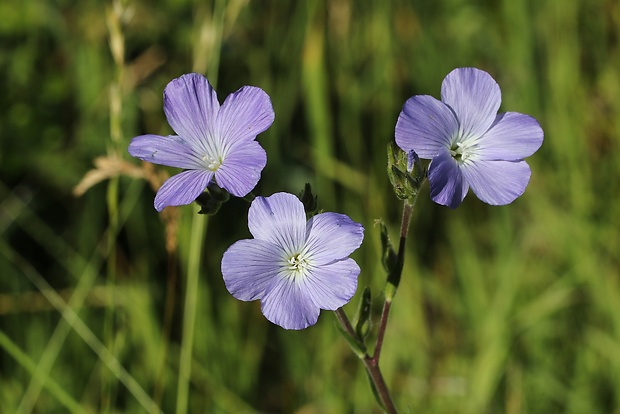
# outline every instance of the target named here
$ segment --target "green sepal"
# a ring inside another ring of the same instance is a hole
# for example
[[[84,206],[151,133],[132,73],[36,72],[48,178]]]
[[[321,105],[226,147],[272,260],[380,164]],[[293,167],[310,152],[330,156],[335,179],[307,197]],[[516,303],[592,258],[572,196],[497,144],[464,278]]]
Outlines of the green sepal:
[[[216,214],[224,203],[229,200],[230,194],[225,190],[221,188],[214,183],[210,183],[207,187],[204,192],[199,195],[195,201],[201,208],[197,214],[203,214],[212,215]]]
[[[411,200],[416,197],[427,175],[427,170],[423,168],[419,158],[413,149],[407,153],[403,151],[392,142],[387,147],[388,162],[387,169],[388,177],[397,197],[402,200]]]
[[[388,172],[389,177],[395,193],[398,198],[402,200],[408,199],[410,195],[409,196],[408,188],[409,180],[406,174],[401,171],[396,165],[392,165]]]
[[[388,233],[387,227],[381,218],[374,221],[380,228],[380,237],[382,249],[382,264],[386,272],[389,274],[394,270],[397,263],[397,255],[392,245],[391,240]]]
[[[372,326],[371,315],[371,307],[372,303],[370,287],[366,287],[363,292],[355,319],[355,331],[357,336],[359,340],[364,341],[368,335],[370,331]]]
[[[355,354],[358,358],[363,359],[367,356],[367,350],[365,344],[361,342],[358,338],[353,337],[346,332],[339,323],[336,323],[337,329],[342,335],[345,339]]]

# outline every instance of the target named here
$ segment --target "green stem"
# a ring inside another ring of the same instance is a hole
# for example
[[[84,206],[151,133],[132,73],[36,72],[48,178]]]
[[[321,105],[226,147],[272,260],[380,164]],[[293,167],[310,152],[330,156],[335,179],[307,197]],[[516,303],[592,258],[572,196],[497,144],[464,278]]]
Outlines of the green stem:
[[[395,268],[388,276],[384,304],[380,321],[373,358],[378,363],[380,356],[392,301],[394,297],[401,278],[402,272],[404,265],[406,240],[413,210],[417,197],[416,196],[411,203],[407,200],[404,202],[401,223],[399,246],[397,254],[397,259]]]
[[[120,1],[114,3],[106,12],[110,50],[115,66],[115,76],[109,92],[110,128],[111,145],[108,152],[111,157],[119,157],[123,140],[122,118],[123,104],[123,94],[122,90],[125,72],[125,42],[122,18],[127,6],[126,2]],[[108,250],[109,254],[107,260],[107,287],[112,288],[116,282],[117,259],[116,252],[117,235],[119,228],[119,177],[115,176],[109,180],[107,192],[107,205],[109,217]],[[110,306],[105,309],[103,333],[104,342],[110,350],[114,353],[115,327],[115,311],[114,298],[112,298]],[[102,388],[100,412],[105,413],[109,411],[116,385],[106,379],[107,371],[103,370],[101,384]]]
[[[191,374],[191,368],[195,320],[200,268],[204,238],[207,226],[207,216],[194,213],[190,241],[185,302],[184,307],[183,328],[177,395],[176,414],[183,414],[187,412],[188,403],[189,385]]]
[[[166,292],[166,296],[164,308],[164,315],[162,325],[162,347],[160,351],[160,362],[153,392],[153,398],[156,403],[160,404],[164,391],[164,386],[166,371],[166,367],[168,363],[168,355],[172,328],[177,285],[177,258],[176,249],[168,252],[167,263],[168,261]]]
[[[417,200],[417,196],[409,203],[409,199],[404,201],[400,232],[399,245],[397,255],[396,266],[390,272],[388,276],[385,295],[387,301],[391,301],[393,298],[399,285],[404,265],[405,253],[405,248],[407,236],[413,209]]]
[[[184,309],[182,342],[181,347],[179,373],[177,391],[176,414],[183,414],[187,412],[193,348],[194,330],[200,267],[204,238],[207,226],[207,215],[194,213],[190,241]],[[204,55],[207,45],[203,43],[209,38],[202,35],[194,50],[194,59],[193,68],[195,72],[201,73],[207,70],[212,87],[217,87],[218,72],[226,4],[226,0],[216,0],[213,9],[213,20],[204,19],[200,31],[208,30],[208,25],[214,25],[216,37],[212,45],[213,49],[208,56]]]
[[[378,364],[378,361],[368,355],[367,353],[361,354],[356,353],[363,363],[371,381],[378,402],[385,411],[390,414],[396,414],[397,410],[392,399],[388,388]],[[355,340],[359,340],[346,314],[342,308],[338,308],[335,312],[338,320],[344,330],[349,336]]]
[[[373,357],[377,364],[379,360],[381,352],[388,320],[390,310],[392,301],[386,297],[384,303],[377,335]]]
[[[364,352],[363,339],[358,337],[349,321],[347,315],[341,307],[335,311],[337,318],[349,340],[361,344],[355,352],[363,363],[369,376],[376,399],[386,413],[393,414],[398,413],[390,393],[379,366],[379,361],[384,340],[391,304],[396,292],[402,273],[404,262],[406,241],[414,206],[417,199],[417,195],[412,201],[406,200],[404,203],[401,224],[399,246],[397,254],[397,259],[395,268],[389,273],[386,287],[385,298],[377,335],[373,356],[369,356],[367,352]]]
[[[108,254],[107,261],[107,271],[106,284],[111,292],[116,283],[117,265],[116,246],[117,236],[119,229],[119,177],[114,177],[109,180],[107,192],[107,204],[109,217],[107,247]],[[103,338],[107,348],[114,352],[115,326],[115,298],[112,294],[109,306],[105,308],[103,326]],[[101,412],[105,413],[109,411],[114,391],[114,384],[108,380],[108,370],[102,369],[102,381]]]

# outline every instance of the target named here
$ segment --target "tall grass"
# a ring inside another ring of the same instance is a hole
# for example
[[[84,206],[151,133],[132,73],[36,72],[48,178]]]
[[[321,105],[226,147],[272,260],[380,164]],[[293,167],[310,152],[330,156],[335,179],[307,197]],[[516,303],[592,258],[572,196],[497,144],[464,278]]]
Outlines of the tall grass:
[[[162,92],[168,80],[191,71],[203,72],[217,87],[220,99],[244,85],[258,85],[270,94],[276,114],[275,124],[258,138],[269,156],[257,193],[267,196],[277,191],[298,192],[311,181],[324,210],[344,212],[366,226],[364,246],[353,255],[362,269],[359,286],[371,286],[378,316],[383,278],[375,219],[383,218],[396,238],[400,207],[387,183],[385,150],[403,102],[414,93],[438,96],[442,78],[454,67],[475,66],[491,72],[502,88],[503,109],[531,114],[539,120],[546,134],[542,149],[529,160],[533,177],[524,195],[508,207],[489,207],[470,195],[455,212],[430,202],[427,187],[416,205],[402,282],[393,305],[380,364],[401,412],[620,413],[620,198],[620,99],[620,5],[610,0],[540,2],[532,0],[414,2],[401,0],[276,2],[168,0],[164,2],[0,1],[0,71],[2,82],[0,131],[0,412],[238,412],[377,413],[364,371],[337,332],[332,314],[324,312],[316,326],[300,332],[286,332],[263,319],[258,304],[235,301],[223,286],[219,263],[225,249],[237,239],[248,237],[245,201],[233,199],[204,229],[204,244],[189,243],[196,209],[189,205],[158,215],[152,207],[153,189],[171,169],[150,169],[125,154],[130,137],[143,133],[171,134],[162,110]],[[85,193],[77,198],[72,190],[103,155]],[[359,297],[344,309],[352,315]]]

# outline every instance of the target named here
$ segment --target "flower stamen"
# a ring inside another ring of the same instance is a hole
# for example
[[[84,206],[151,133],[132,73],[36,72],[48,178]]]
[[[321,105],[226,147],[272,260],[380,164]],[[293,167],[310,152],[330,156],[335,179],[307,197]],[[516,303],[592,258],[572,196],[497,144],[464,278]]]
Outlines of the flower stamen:
[[[477,146],[475,140],[470,139],[464,140],[455,141],[451,146],[449,151],[451,156],[460,164],[467,162],[469,158],[475,155]]]
[[[206,168],[214,172],[222,165],[223,160],[219,157],[215,159],[212,158],[205,154],[202,158],[202,159],[205,163]]]
[[[306,258],[300,253],[298,253],[289,258],[287,262],[289,264],[288,266],[288,270],[296,271],[300,272],[304,272],[308,269],[309,265],[309,264]]]

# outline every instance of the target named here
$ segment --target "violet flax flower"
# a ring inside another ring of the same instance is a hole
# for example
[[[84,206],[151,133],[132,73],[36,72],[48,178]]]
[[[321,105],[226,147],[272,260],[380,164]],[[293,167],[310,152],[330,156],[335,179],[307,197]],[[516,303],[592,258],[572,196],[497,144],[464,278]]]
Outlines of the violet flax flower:
[[[269,197],[257,197],[251,204],[248,215],[248,227],[254,238],[237,241],[224,253],[221,268],[226,287],[235,298],[245,301],[261,300],[261,311],[268,320],[286,329],[303,329],[316,323],[321,309],[335,310],[349,302],[356,290],[360,267],[348,256],[362,244],[364,227],[343,214],[326,212],[313,216],[307,222],[303,204],[296,196],[286,193],[276,193]]]
[[[491,205],[504,205],[510,203],[523,194],[530,180],[531,171],[524,159],[538,150],[543,140],[543,131],[534,117],[515,112],[497,113],[501,103],[501,94],[499,86],[489,74],[476,68],[457,68],[447,75],[442,84],[440,101],[428,95],[416,95],[407,100],[397,121],[395,135],[397,146],[406,151],[413,150],[422,158],[431,160],[428,173],[432,199],[436,202],[454,209],[460,205],[470,187],[479,199]]]
[[[127,150],[133,156],[152,163],[181,168],[185,170],[167,180],[157,192],[154,203],[156,210],[160,211],[167,206],[190,204],[202,193],[210,182],[214,181],[219,186],[235,196],[244,197],[255,187],[266,164],[266,153],[255,139],[258,134],[264,131],[274,122],[274,111],[269,97],[261,88],[245,86],[228,96],[221,107],[215,91],[205,77],[192,72],[173,80],[164,89],[164,109],[168,122],[177,135],[162,136],[149,134],[134,137]]]

